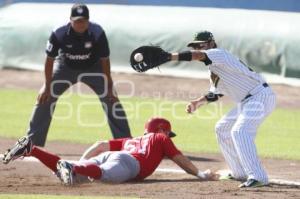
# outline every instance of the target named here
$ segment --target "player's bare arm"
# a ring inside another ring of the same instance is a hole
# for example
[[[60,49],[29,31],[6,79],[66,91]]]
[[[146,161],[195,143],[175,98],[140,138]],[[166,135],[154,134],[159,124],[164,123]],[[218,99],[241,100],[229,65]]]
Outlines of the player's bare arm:
[[[200,97],[196,99],[191,101],[186,107],[186,112],[188,113],[192,113],[197,110],[197,109],[203,105],[204,105],[208,103],[217,101],[217,100],[224,95],[220,94],[216,94],[212,92],[208,92],[207,94]]]
[[[110,150],[109,142],[107,141],[98,141],[95,143],[85,151],[80,159],[81,160],[87,160],[98,155],[102,153]]]
[[[174,156],[172,160],[179,166],[188,173],[197,177],[201,180],[216,180],[218,179],[218,175],[214,173],[209,170],[207,170],[203,172],[197,169],[197,168],[188,158],[181,154],[177,154],[179,155]]]
[[[53,70],[54,58],[47,56],[45,61],[44,72],[45,77],[45,81],[44,85],[40,91],[38,96],[37,101],[39,104],[43,104],[47,101],[48,101],[50,97],[51,83],[52,76]]]
[[[193,113],[195,111],[203,105],[207,104],[208,102],[206,98],[204,97],[206,96],[202,96],[196,99],[191,101],[186,107],[186,112],[189,113]]]

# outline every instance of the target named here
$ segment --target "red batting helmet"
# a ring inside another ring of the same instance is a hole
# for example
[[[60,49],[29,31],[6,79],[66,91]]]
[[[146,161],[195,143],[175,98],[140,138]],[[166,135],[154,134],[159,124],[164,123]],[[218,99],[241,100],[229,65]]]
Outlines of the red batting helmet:
[[[169,133],[169,137],[175,137],[176,135],[175,133],[171,131],[171,126],[170,122],[167,119],[156,117],[148,120],[145,124],[145,133],[151,133],[149,132],[156,133],[160,130],[168,131]]]

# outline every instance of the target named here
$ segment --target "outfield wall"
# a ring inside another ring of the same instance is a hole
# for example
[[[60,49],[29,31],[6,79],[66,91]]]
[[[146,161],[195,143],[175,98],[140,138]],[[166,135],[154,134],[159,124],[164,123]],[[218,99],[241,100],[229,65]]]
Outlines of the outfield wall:
[[[212,30],[219,46],[227,49],[258,71],[277,75],[283,77],[300,77],[300,24],[300,14],[274,11],[266,11],[231,9],[178,7],[139,6],[104,5],[89,4],[91,12],[91,20],[100,23],[107,32],[111,48],[112,70],[132,71],[128,63],[129,55],[132,50],[141,45],[153,44],[158,45],[169,51],[187,50],[186,45],[192,38],[195,32],[203,29]],[[71,4],[42,4],[20,3],[7,6],[0,9],[0,67],[12,67],[42,70],[45,56],[44,49],[51,30],[55,27],[68,21]],[[205,66],[196,62],[189,63],[177,63],[167,64],[162,68],[169,68],[168,73],[177,73],[194,75],[200,72],[206,71]]]
[[[27,2],[42,3],[65,3],[82,2],[96,4],[106,4],[129,5],[139,5],[148,6],[146,5],[155,6],[170,6],[199,7],[216,8],[220,8],[224,9],[229,8],[243,9],[266,10],[284,11],[291,12],[300,12],[300,4],[299,0],[148,0],[144,1],[138,0],[86,0],[82,1],[66,0],[0,0],[0,5],[5,5],[13,3]]]

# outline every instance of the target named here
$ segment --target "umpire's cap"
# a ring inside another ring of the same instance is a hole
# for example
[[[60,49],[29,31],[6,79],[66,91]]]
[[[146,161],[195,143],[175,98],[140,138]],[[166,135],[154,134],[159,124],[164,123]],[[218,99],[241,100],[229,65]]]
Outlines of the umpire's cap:
[[[187,45],[188,47],[192,47],[193,45],[198,43],[209,42],[215,39],[214,38],[214,37],[212,33],[208,31],[204,30],[206,31],[197,32],[194,37],[194,40]]]
[[[160,130],[168,131],[169,133],[169,137],[175,137],[176,135],[175,133],[171,131],[171,126],[170,122],[166,119],[158,117],[153,117],[155,118],[150,118],[145,124],[145,133],[156,133]]]
[[[89,11],[88,7],[84,4],[74,4],[71,9],[71,17],[70,15],[71,20],[74,20],[83,19],[81,18],[85,19],[89,19]]]

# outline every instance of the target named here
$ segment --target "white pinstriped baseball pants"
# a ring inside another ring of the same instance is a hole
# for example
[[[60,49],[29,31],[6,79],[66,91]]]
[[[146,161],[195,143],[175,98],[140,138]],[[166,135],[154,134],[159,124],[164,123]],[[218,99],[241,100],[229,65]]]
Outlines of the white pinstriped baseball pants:
[[[259,126],[263,121],[273,110],[276,104],[276,99],[275,95],[269,87],[246,99],[219,120],[216,125],[216,133],[218,142],[226,162],[231,170],[234,178],[242,180],[251,179],[255,179],[264,183],[268,183],[268,177],[258,157],[254,140]]]

